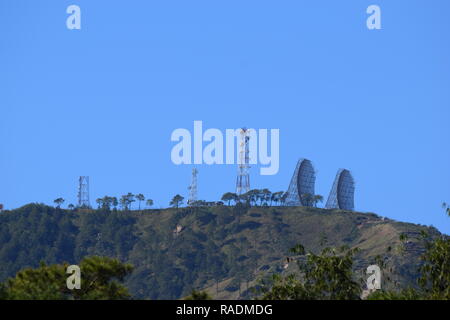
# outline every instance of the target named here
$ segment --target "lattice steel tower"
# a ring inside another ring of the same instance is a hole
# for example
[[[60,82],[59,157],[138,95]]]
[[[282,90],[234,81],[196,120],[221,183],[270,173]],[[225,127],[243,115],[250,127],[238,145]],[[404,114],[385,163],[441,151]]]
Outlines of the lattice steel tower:
[[[191,184],[188,188],[189,192],[189,198],[187,204],[190,205],[191,205],[197,201],[197,192],[198,194],[197,185],[197,178],[198,170],[195,168],[193,168],[192,171],[192,179]]]
[[[78,195],[78,206],[81,208],[88,208],[90,207],[89,194],[89,177],[87,176],[80,176],[79,180]]]
[[[250,190],[250,184],[249,171],[250,167],[249,162],[250,159],[249,154],[249,150],[250,130],[245,127],[241,129],[240,134],[241,141],[240,144],[239,160],[238,167],[238,174],[236,184],[236,191],[237,195],[244,194]]]

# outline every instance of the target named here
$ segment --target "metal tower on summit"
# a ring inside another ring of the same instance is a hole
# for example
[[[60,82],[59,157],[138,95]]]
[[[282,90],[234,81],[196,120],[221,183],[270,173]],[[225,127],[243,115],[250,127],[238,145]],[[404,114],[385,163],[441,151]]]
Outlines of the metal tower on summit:
[[[82,176],[79,178],[78,197],[78,207],[83,208],[88,208],[90,207],[89,194],[89,177],[87,176]]]
[[[249,162],[250,159],[249,154],[249,150],[250,130],[245,127],[241,129],[240,134],[241,141],[240,144],[239,160],[238,167],[238,174],[236,184],[236,194],[239,195],[246,193],[250,190],[250,184],[249,171],[250,167]]]
[[[192,171],[192,178],[191,185],[188,187],[189,191],[189,198],[187,203],[188,205],[192,205],[194,203],[198,200],[197,197],[198,190],[197,189],[197,178],[198,170],[195,168],[193,168]]]

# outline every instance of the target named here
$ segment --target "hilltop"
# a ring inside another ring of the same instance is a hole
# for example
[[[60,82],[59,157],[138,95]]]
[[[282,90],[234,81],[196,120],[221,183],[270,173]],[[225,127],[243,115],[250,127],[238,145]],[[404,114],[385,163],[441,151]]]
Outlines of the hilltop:
[[[317,251],[325,245],[334,247],[344,245],[361,248],[356,258],[355,271],[360,274],[381,255],[391,266],[383,275],[402,286],[415,286],[423,246],[417,238],[422,230],[434,237],[440,234],[435,228],[390,220],[374,214],[304,207],[241,207],[223,206],[174,209],[176,208],[135,211],[65,210],[37,204],[30,204],[21,208],[0,214],[0,281],[12,276],[19,270],[27,266],[36,267],[41,260],[51,264],[65,261],[76,265],[83,257],[95,255],[114,257],[134,265],[135,269],[126,284],[135,298],[158,299],[177,299],[187,295],[193,289],[206,289],[213,297],[224,299],[251,298],[250,287],[256,284],[257,280],[273,273],[289,272],[294,268],[286,263],[289,248],[300,242],[307,250]],[[408,234],[408,241],[402,245],[399,239],[401,234]]]

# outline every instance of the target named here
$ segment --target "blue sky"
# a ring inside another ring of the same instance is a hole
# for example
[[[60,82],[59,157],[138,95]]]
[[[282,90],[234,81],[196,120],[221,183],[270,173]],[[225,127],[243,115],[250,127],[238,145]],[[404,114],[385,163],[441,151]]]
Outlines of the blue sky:
[[[78,175],[90,175],[92,201],[99,196],[141,192],[155,200],[156,207],[165,207],[176,192],[187,196],[192,166],[175,166],[170,159],[172,130],[179,128],[193,129],[193,120],[202,120],[204,127],[221,129],[247,127],[280,129],[280,170],[276,176],[260,176],[258,167],[251,168],[252,189],[267,187],[273,190],[286,190],[298,158],[305,157],[313,161],[317,171],[316,192],[327,197],[338,168],[350,168],[356,180],[355,206],[357,210],[373,212],[399,220],[435,226],[450,234],[450,222],[441,208],[442,201],[450,202],[450,125],[450,19],[450,2],[446,0],[420,1],[331,1],[234,1],[102,1],[2,0],[0,6],[0,200],[9,209],[31,202],[51,203],[60,196],[75,204]],[[235,187],[236,167],[231,165],[199,165],[199,198],[213,201]],[[82,30],[66,29],[66,8],[72,4],[80,5],[82,15]],[[380,5],[382,13],[382,30],[368,30],[366,8],[372,4]]]

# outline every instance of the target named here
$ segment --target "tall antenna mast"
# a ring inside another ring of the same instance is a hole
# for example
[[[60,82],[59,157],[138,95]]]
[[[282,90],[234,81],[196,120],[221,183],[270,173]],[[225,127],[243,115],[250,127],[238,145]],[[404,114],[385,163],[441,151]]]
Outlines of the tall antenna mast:
[[[197,201],[197,192],[198,194],[197,185],[197,178],[198,170],[195,168],[193,168],[192,171],[192,179],[191,184],[188,188],[189,192],[189,198],[187,204],[190,205],[191,205]]]
[[[87,176],[80,176],[79,180],[78,195],[78,207],[83,208],[88,208],[90,207],[89,194],[89,177]]]
[[[249,171],[250,167],[249,162],[250,159],[249,154],[249,150],[250,130],[245,127],[241,129],[240,134],[241,141],[240,144],[239,160],[238,167],[238,173],[236,185],[236,191],[237,195],[240,195],[246,193],[250,190],[250,184]]]

